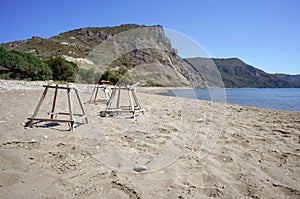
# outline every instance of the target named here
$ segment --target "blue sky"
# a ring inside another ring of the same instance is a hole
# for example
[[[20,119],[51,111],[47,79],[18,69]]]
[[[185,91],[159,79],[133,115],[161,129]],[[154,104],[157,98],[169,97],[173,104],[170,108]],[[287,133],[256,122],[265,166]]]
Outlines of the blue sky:
[[[148,25],[155,25],[159,24],[169,29],[177,31],[191,38],[203,47],[210,57],[226,58],[231,57],[238,57],[247,63],[270,73],[279,73],[300,74],[300,1],[296,0],[210,0],[203,1],[197,0],[176,1],[162,0],[143,1],[139,0],[105,0],[88,0],[84,1],[70,0],[54,0],[50,1],[36,0],[1,0],[0,43],[30,38],[35,35],[47,38],[62,32],[82,27],[89,27],[116,26],[122,24],[132,23]]]

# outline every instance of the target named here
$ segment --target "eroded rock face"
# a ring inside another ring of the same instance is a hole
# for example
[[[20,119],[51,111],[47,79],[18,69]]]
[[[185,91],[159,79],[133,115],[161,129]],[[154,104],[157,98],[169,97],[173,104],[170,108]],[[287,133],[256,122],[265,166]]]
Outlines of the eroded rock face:
[[[12,42],[3,44],[6,48],[31,53],[40,58],[47,59],[58,56],[62,56],[69,61],[75,62],[79,67],[88,69],[95,68],[98,72],[102,72],[109,68],[113,70],[125,65],[128,70],[128,76],[135,75],[134,80],[138,81],[145,85],[160,86],[192,86],[203,87],[203,79],[193,68],[182,60],[177,53],[177,50],[173,49],[170,40],[166,37],[162,26],[140,26],[132,24],[128,24],[115,27],[91,28],[82,28],[62,33],[56,36],[46,39],[38,37],[34,37],[28,40]]]

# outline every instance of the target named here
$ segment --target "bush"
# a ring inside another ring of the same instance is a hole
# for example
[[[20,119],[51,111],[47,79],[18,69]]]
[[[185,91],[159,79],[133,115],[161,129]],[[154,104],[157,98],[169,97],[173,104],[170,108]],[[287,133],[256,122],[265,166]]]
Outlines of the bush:
[[[51,67],[53,74],[52,76],[53,80],[58,81],[56,80],[61,81],[74,82],[78,71],[78,67],[74,62],[70,62],[61,57],[55,57],[57,58],[52,58],[46,61],[47,64]]]
[[[52,72],[50,67],[42,60],[29,53],[22,53],[17,51],[11,50],[13,51],[6,50],[4,47],[0,46],[0,65],[1,65],[10,69],[10,72],[4,77],[8,78],[12,78],[38,80],[44,80],[51,79]]]
[[[131,84],[133,82],[132,78],[125,74],[129,71],[128,70],[125,66],[121,66],[118,70],[113,70],[109,68],[103,73],[100,79],[101,80],[111,81],[114,84],[123,84],[123,85],[127,84]]]

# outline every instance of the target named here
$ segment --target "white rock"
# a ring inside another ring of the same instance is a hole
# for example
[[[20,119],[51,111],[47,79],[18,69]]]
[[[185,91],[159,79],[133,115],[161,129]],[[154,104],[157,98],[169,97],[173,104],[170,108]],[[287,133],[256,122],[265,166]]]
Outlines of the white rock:
[[[37,141],[35,139],[30,139],[32,140],[29,142],[34,143]]]

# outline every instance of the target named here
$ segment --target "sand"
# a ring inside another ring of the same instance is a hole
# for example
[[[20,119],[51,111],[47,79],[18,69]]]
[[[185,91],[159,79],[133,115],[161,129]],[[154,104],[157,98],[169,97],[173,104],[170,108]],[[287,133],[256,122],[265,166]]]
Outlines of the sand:
[[[105,109],[105,102],[99,101],[96,105],[88,103],[90,95],[85,85],[77,85],[89,122],[88,124],[75,125],[75,131],[70,131],[68,124],[40,123],[32,128],[25,128],[26,118],[31,116],[43,91],[42,85],[46,82],[0,81],[0,198],[148,198],[300,198],[300,112],[280,111],[197,100],[155,95],[154,88],[138,88],[137,95],[145,111],[144,115],[138,115],[136,121],[125,114],[114,117],[99,117],[99,111]],[[67,97],[61,93],[62,98],[57,107],[64,110],[67,108]],[[49,106],[52,97],[45,101]],[[79,108],[74,100],[74,109]]]

